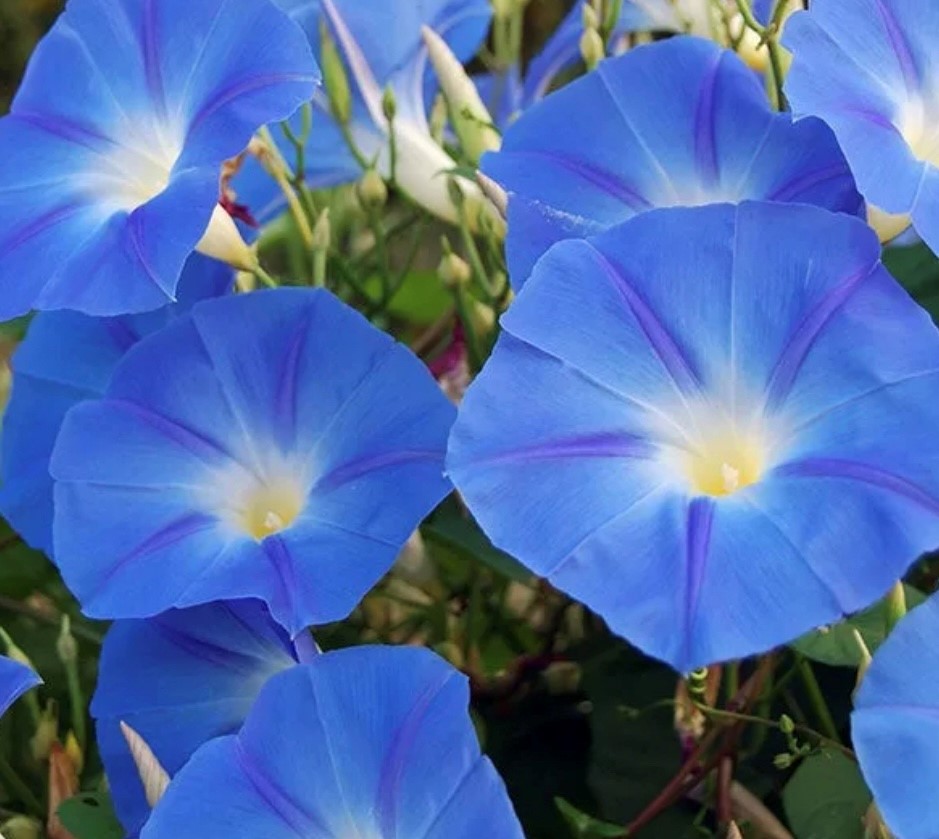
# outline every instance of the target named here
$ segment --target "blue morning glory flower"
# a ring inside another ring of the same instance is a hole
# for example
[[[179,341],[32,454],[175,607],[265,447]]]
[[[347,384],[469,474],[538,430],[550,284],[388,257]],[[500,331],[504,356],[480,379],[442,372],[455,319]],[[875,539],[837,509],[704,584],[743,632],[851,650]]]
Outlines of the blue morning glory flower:
[[[809,119],[793,124],[788,116],[772,111],[755,75],[732,53],[702,39],[680,36],[662,42],[639,47],[620,57],[603,61],[594,72],[558,91],[522,115],[506,133],[502,151],[484,156],[481,168],[509,192],[509,233],[506,245],[510,277],[516,289],[524,283],[537,259],[554,243],[565,238],[589,236],[654,207],[688,206],[753,199],[816,204],[839,212],[858,213],[862,206],[846,163],[829,129],[819,120]]]
[[[267,602],[275,619],[294,635],[306,626],[344,618],[388,568],[414,528],[451,488],[442,475],[445,445],[454,410],[423,364],[411,352],[324,290],[287,288],[204,301],[131,349],[115,370],[104,397],[71,408],[63,423],[50,464],[55,486],[54,550],[65,580],[90,616],[147,617],[173,607],[184,607],[220,599],[257,598]]]
[[[73,0],[35,51],[9,115],[0,122],[0,319],[7,319],[33,309],[72,309],[95,315],[114,315],[155,309],[174,299],[177,282],[187,258],[197,246],[214,255],[227,237],[237,236],[233,221],[218,205],[220,165],[244,149],[254,131],[264,123],[288,117],[311,95],[317,75],[308,44],[299,29],[267,0]]]
[[[183,610],[173,610],[148,620],[116,621],[106,635],[99,666],[98,685],[91,709],[96,721],[97,737],[115,807],[127,831],[137,833],[151,812],[130,753],[119,726],[123,721],[144,738],[165,770],[174,776],[199,746],[215,737],[238,731],[265,682],[272,676],[297,663],[296,650],[259,602],[247,600],[227,603],[214,603]],[[307,634],[299,637],[313,644]]]
[[[934,839],[939,833],[939,799],[936,795],[936,780],[939,775],[939,754],[935,748],[939,738],[939,700],[935,688],[935,675],[939,669],[939,596],[933,596],[904,617],[876,653],[854,698],[855,709],[852,715],[852,742],[864,776],[873,792],[878,809],[892,832],[903,839]]]
[[[4,656],[0,656],[0,716],[2,716],[21,695],[41,683],[41,681],[34,671],[25,665]]]
[[[419,837],[426,839],[522,839],[523,835],[503,784],[489,760],[482,756],[468,713],[468,680],[432,652],[421,648],[357,647],[324,654],[267,682],[239,735],[217,739],[201,747],[173,781],[142,832],[142,839],[224,837],[228,839],[294,839],[298,837],[360,837],[364,839]]]
[[[650,211],[591,239],[560,242],[543,258],[502,321],[504,331],[490,360],[465,397],[450,443],[447,471],[492,541],[600,614],[615,632],[681,671],[760,652],[869,605],[888,590],[920,553],[939,544],[939,404],[934,397],[939,375],[939,331],[879,263],[880,248],[875,234],[859,219],[805,205],[747,203]]]
[[[931,0],[813,0],[810,11],[795,14],[784,29],[784,44],[795,54],[786,82],[786,93],[797,116],[810,114],[824,119],[835,133],[866,199],[888,213],[910,215],[918,233],[935,252],[939,249],[939,87],[937,82],[935,50],[939,31],[939,7]]]
[[[130,347],[147,334],[156,331],[200,299],[221,295],[231,289],[234,272],[223,263],[195,254],[190,258],[179,282],[178,302],[153,312],[109,318],[100,318],[69,311],[39,313],[32,321],[27,336],[12,359],[12,393],[3,415],[2,454],[0,458],[0,512],[30,545],[52,555],[53,482],[49,472],[49,460],[65,412],[80,401],[102,395],[113,370]]]
[[[422,205],[445,218],[453,214],[445,177],[434,177],[440,172],[453,170],[457,165],[431,137],[427,117],[437,87],[420,33],[424,24],[439,34],[462,62],[473,58],[486,37],[493,11],[488,0],[373,0],[365,5],[357,0],[275,0],[309,35],[317,60],[320,56],[320,27],[326,26],[344,61],[352,97],[349,129],[358,152],[368,161],[375,160],[382,175],[390,177],[389,126],[382,109],[382,94],[387,87],[393,91],[397,107],[394,128],[397,156],[395,179],[400,187]],[[306,150],[306,179],[314,188],[327,187],[357,181],[363,171],[332,115],[325,90],[318,90],[313,99],[313,127]],[[257,164],[249,161],[242,176],[234,182],[241,202],[248,204],[256,217],[265,221],[283,206],[283,199]],[[291,146],[284,143],[282,150],[291,165],[295,156]],[[475,187],[466,180],[467,191]]]

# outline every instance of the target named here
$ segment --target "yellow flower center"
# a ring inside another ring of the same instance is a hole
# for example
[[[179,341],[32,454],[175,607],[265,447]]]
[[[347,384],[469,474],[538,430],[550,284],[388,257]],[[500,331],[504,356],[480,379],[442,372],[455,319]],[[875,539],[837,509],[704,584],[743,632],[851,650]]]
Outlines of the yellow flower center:
[[[687,454],[685,466],[689,483],[693,492],[714,497],[726,496],[755,483],[762,477],[765,461],[764,447],[755,439],[743,437],[732,431],[728,431],[706,441],[703,447]]]
[[[267,484],[261,484],[252,489],[234,511],[237,526],[256,540],[260,541],[289,527],[294,521],[303,509],[305,499],[303,491],[295,482],[288,480],[282,480]]]

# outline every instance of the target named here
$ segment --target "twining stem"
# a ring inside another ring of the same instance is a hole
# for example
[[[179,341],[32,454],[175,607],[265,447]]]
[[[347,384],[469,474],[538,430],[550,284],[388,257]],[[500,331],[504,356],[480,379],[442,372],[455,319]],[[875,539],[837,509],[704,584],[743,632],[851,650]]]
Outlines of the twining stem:
[[[279,284],[276,279],[269,274],[262,266],[258,265],[254,267],[253,272],[254,276],[263,284],[269,288],[275,289],[279,287]]]
[[[781,0],[777,3],[776,10],[769,25],[764,27],[756,18],[753,13],[748,0],[736,0],[737,7],[746,26],[758,35],[761,43],[766,45],[768,52],[773,84],[771,92],[774,107],[780,111],[786,110],[787,104],[783,89],[784,81],[784,75],[782,57],[778,40],[778,34],[782,19],[782,15],[786,4],[785,0]]]
[[[840,744],[840,738],[835,724],[810,662],[807,658],[800,657],[797,666],[810,702],[823,732],[827,738]]]
[[[18,774],[2,755],[0,755],[0,781],[12,795],[22,801],[33,814],[42,819],[44,815],[42,805],[25,782],[20,778]]]

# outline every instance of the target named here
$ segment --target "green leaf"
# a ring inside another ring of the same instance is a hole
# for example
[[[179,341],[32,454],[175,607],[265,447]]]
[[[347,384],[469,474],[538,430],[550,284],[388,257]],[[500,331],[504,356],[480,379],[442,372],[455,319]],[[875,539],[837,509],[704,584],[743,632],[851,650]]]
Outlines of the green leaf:
[[[793,832],[799,839],[864,839],[863,818],[871,802],[871,795],[856,764],[840,752],[824,750],[806,758],[795,772],[783,791],[783,804]]]
[[[412,271],[406,277],[391,299],[387,309],[388,313],[411,324],[422,325],[432,324],[443,315],[452,304],[452,297],[437,276],[435,271]],[[364,288],[374,301],[380,301],[382,294],[381,278],[373,275],[364,284]]]
[[[572,830],[572,835],[578,839],[606,839],[606,837],[620,837],[623,833],[623,826],[601,821],[592,817],[578,809],[562,798],[556,797],[554,802]]]
[[[94,793],[84,793],[63,802],[58,810],[58,815],[67,831],[73,835],[74,839],[123,839],[125,832],[116,816],[109,795]]]
[[[471,518],[460,513],[455,505],[444,504],[425,524],[422,529],[425,538],[484,563],[498,573],[510,579],[525,582],[531,580],[532,574],[510,555],[494,547],[488,538]]]
[[[926,245],[918,244],[910,247],[895,247],[886,249],[883,256],[884,265],[904,287],[932,316],[935,321],[939,322],[939,262]]]
[[[856,628],[861,635],[869,651],[873,654],[887,636],[889,624],[886,601],[882,600],[873,606],[825,630],[816,630],[805,635],[791,644],[793,648],[814,661],[834,666],[858,667],[861,663],[861,655],[852,630]],[[911,586],[904,586],[908,608],[914,608],[926,599],[924,594]]]

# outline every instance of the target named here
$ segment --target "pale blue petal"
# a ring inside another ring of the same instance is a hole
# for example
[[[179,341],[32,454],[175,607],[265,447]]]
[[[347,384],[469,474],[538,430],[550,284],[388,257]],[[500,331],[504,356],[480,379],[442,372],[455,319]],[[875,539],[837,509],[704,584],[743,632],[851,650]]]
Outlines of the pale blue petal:
[[[939,656],[935,640],[939,631],[939,600],[934,596],[915,609],[900,622],[877,652],[855,695],[855,710],[851,718],[853,743],[863,774],[874,794],[876,804],[890,830],[904,839],[932,839],[939,831],[939,801],[935,794],[935,779],[939,773],[939,758],[935,746],[939,733],[939,713],[933,676],[939,666]]]
[[[74,0],[35,50],[9,115],[0,124],[0,251],[3,261],[0,319],[22,314],[31,309],[74,309],[99,316],[153,310],[173,300],[183,265],[204,232],[218,200],[218,180],[222,161],[241,151],[259,125],[290,116],[312,93],[318,71],[301,30],[266,0]]]
[[[149,620],[118,621],[109,629],[102,651],[96,692],[91,707],[112,798],[126,830],[135,835],[150,813],[131,755],[119,727],[122,721],[143,737],[169,775],[177,773],[196,749],[210,739],[237,731],[267,679],[296,663],[292,647],[262,605],[252,600],[227,603],[214,603],[186,610],[173,610]]]
[[[634,49],[621,57],[604,61],[595,71],[559,91],[521,116],[507,131],[501,151],[484,156],[483,169],[509,192],[509,233],[507,245],[510,278],[517,289],[524,283],[545,245],[568,237],[590,235],[654,207],[689,206],[756,199],[817,204],[833,210],[856,214],[863,207],[846,164],[830,131],[816,119],[793,125],[788,116],[772,112],[754,75],[735,55],[699,38],[682,36]]]
[[[492,839],[521,839],[522,833],[503,786],[490,763],[482,755],[467,713],[468,695],[466,679],[429,651],[417,648],[360,647],[328,653],[271,680],[263,690],[239,735],[217,740],[200,749],[173,782],[142,832],[143,839],[171,835],[184,839],[213,835],[293,839],[298,836],[322,839],[337,836],[422,836],[470,839],[483,827]]]
[[[130,347],[143,336],[162,327],[197,300],[226,293],[233,284],[233,271],[225,265],[193,254],[180,280],[179,302],[145,314],[112,318],[97,318],[74,312],[42,312],[31,322],[28,334],[14,354],[12,391],[3,418],[3,450],[0,465],[0,512],[31,545],[52,554],[52,479],[49,473],[49,460],[64,414],[82,400],[102,395],[116,365]]]
[[[2,716],[21,695],[41,683],[40,679],[30,668],[23,664],[0,655],[0,716]]]

